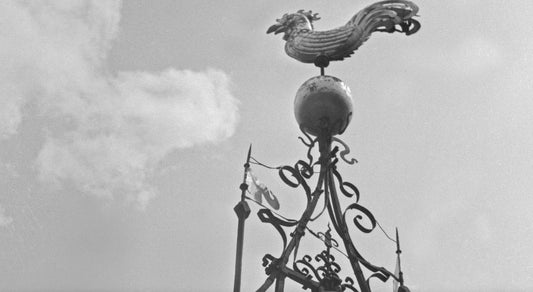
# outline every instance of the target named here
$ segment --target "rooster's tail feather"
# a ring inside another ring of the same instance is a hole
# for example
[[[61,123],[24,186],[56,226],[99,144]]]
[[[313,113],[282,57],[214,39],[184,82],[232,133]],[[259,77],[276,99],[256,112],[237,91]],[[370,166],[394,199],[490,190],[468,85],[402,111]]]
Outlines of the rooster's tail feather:
[[[404,0],[386,0],[371,5],[362,10],[350,19],[347,24],[349,26],[355,25],[361,28],[364,35],[370,35],[372,32],[377,31],[391,32],[398,31],[406,33],[408,35],[415,33],[420,27],[420,23],[414,19],[418,11],[418,7],[412,2]],[[397,24],[400,26],[401,30],[396,29]]]

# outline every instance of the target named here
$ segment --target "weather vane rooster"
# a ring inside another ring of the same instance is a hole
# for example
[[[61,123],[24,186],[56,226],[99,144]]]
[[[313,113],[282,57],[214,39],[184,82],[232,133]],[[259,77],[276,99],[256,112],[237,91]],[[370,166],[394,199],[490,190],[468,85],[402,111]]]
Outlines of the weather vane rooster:
[[[330,61],[338,61],[348,57],[356,50],[376,31],[393,33],[400,32],[409,35],[416,33],[420,27],[420,23],[412,17],[417,16],[418,8],[413,2],[402,0],[388,0],[378,2],[367,7],[356,14],[343,26],[327,31],[314,31],[313,22],[320,19],[317,13],[301,10],[292,14],[286,14],[267,30],[267,33],[284,33],[283,39],[286,41],[285,50],[289,56],[304,63],[314,63],[320,67],[327,67]]]

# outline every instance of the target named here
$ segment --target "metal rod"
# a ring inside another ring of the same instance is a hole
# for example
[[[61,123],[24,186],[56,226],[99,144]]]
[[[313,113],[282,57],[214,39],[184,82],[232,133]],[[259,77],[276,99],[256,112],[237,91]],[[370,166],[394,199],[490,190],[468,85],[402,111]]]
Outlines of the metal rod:
[[[315,190],[312,194],[312,198],[301,217],[290,241],[280,257],[278,265],[281,268],[286,266],[290,255],[301,239],[305,232],[305,229],[315,209],[323,190],[322,189],[329,167],[330,159],[329,157],[331,149],[331,139],[324,138],[326,139],[319,139],[320,156],[321,166],[320,173]],[[283,290],[285,274],[281,273],[271,273],[269,276],[256,292],[265,292],[274,282],[276,279],[276,288],[275,292],[282,292]],[[284,279],[280,281],[280,277]]]
[[[338,218],[338,222],[340,230],[337,231],[342,239],[351,265],[355,275],[357,281],[362,292],[369,292],[371,291],[362,271],[356,254],[354,245],[350,238],[348,228],[345,221],[343,219],[343,215],[340,209],[340,206],[336,190],[335,182],[332,176],[331,172],[328,172],[328,179],[329,187],[330,191],[331,201],[334,207],[333,210],[336,213],[331,217]]]
[[[279,274],[276,280],[275,292],[282,292],[284,291],[285,279],[286,275],[284,274]]]
[[[307,206],[294,232],[292,237],[287,246],[280,257],[278,266],[283,268],[287,264],[289,256],[298,244],[301,238],[304,234],[305,229],[318,202],[322,191],[318,186],[321,186],[322,184],[323,175],[321,174],[319,178],[319,183],[316,190],[313,193],[313,197]],[[280,283],[280,277],[285,278],[286,275],[281,273],[271,273],[267,278],[260,288],[257,289],[256,292],[265,292],[277,279],[276,283]],[[279,288],[278,284],[276,284],[276,292],[282,291],[283,287]]]
[[[306,208],[298,224],[293,233],[293,236],[285,249],[282,254],[279,260],[278,266],[280,269],[286,265],[288,261],[290,255],[301,239],[304,234],[305,229],[312,215],[322,193],[322,189],[321,189],[323,177],[323,173],[321,170],[321,174],[319,178],[319,183],[317,184],[317,188],[313,193],[313,197]],[[283,291],[283,287],[277,286],[284,284],[284,280],[280,284],[280,277],[286,278],[286,275],[278,271],[278,272],[270,274],[260,288],[257,289],[256,292],[263,292],[267,290],[274,282],[276,279],[276,292]]]
[[[235,271],[234,286],[234,292],[239,292],[240,290],[241,280],[242,264],[243,242],[243,236],[245,224],[245,219],[243,219],[239,218],[238,225],[238,229],[236,257]]]
[[[240,186],[241,192],[241,197],[240,201],[234,209],[237,214],[238,218],[238,229],[237,236],[236,257],[235,267],[234,288],[233,292],[240,292],[241,281],[242,265],[243,244],[244,236],[245,221],[249,214],[250,210],[245,200],[246,191],[248,187],[246,183],[250,160],[251,154],[252,145],[250,144],[244,169],[243,181]]]

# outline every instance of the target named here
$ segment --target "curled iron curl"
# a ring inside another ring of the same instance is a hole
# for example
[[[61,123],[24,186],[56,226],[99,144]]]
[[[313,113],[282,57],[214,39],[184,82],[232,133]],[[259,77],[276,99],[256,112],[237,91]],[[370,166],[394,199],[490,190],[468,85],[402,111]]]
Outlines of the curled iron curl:
[[[308,278],[312,280],[313,276],[320,282],[321,278],[318,272],[313,266],[311,263],[312,258],[308,255],[305,255],[302,259],[295,261],[293,265],[294,270],[302,274]],[[303,265],[302,269],[297,265]]]
[[[339,183],[339,187],[343,195],[350,198],[354,196],[355,195],[357,203],[359,200],[360,194],[358,188],[353,184],[352,183],[343,181],[342,177],[335,167],[334,169],[333,167],[332,172]]]
[[[313,169],[308,163],[300,159],[293,167],[289,166],[282,166],[279,170],[279,175],[283,182],[289,186],[295,188],[301,186],[305,190],[308,202],[311,200],[311,190],[306,180],[311,178],[314,174]],[[292,179],[288,177],[286,173],[289,173]]]
[[[275,267],[276,265],[279,260],[280,259],[276,258],[270,254],[266,254],[262,259],[262,266],[265,267],[265,271],[267,275],[270,275],[273,271],[274,273]]]
[[[347,159],[346,156],[347,155],[351,153],[351,149],[349,147],[345,142],[340,139],[336,137],[332,137],[332,142],[336,142],[340,144],[345,148],[339,152],[339,155],[343,161],[344,161],[348,164],[353,165],[354,163],[358,163],[358,162],[355,158]]]
[[[332,273],[337,273],[341,271],[340,265],[335,262],[335,258],[333,255],[329,254],[325,251],[320,252],[322,253],[316,255],[315,258],[316,261],[319,262],[323,261],[324,263],[325,264],[316,269],[325,273],[329,273],[334,272]]]
[[[346,277],[345,280],[345,284],[342,284],[341,287],[342,291],[345,291],[346,289],[350,289],[350,290],[355,292],[359,292],[354,286],[355,282],[352,278],[348,277]]]
[[[397,279],[395,275],[394,274],[383,267],[379,267],[370,263],[359,253],[355,247],[352,242],[349,248],[352,248],[355,256],[363,266],[369,270],[374,273],[370,276],[375,277],[383,281],[384,281],[388,280],[390,276],[391,277],[395,279]]]
[[[309,161],[308,163],[309,165],[313,165],[313,163],[314,159],[312,154],[311,153],[314,147],[318,140],[318,138],[314,138],[314,139],[307,133],[302,125],[300,125],[300,129],[303,134],[307,139],[307,141],[305,141],[302,137],[298,137],[298,138],[308,149],[307,153],[307,157]]]
[[[346,224],[346,214],[348,210],[356,210],[364,214],[371,224],[370,228],[366,227],[362,224],[360,222],[363,218],[364,217],[360,214],[356,215],[353,219],[353,221],[357,228],[361,231],[365,233],[369,233],[373,231],[376,226],[376,220],[372,213],[369,210],[362,206],[356,203],[353,203],[346,208],[343,214],[343,219]]]
[[[374,273],[366,279],[368,285],[370,285],[370,279],[372,278],[376,278],[383,282],[386,282],[389,278],[389,276],[381,273],[379,272],[375,272],[377,273]]]
[[[265,208],[259,210],[257,214],[261,222],[266,223],[270,223],[278,232],[282,238],[283,244],[283,251],[287,244],[287,236],[282,226],[287,227],[291,227],[297,225],[299,221],[293,220],[287,220],[274,215],[270,209]]]

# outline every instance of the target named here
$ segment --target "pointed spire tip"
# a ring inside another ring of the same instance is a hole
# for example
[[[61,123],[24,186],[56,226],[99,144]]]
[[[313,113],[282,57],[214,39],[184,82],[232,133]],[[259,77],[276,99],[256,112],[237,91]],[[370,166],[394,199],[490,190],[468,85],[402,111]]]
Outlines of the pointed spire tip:
[[[250,142],[250,144],[247,155],[246,164],[244,165],[246,169],[247,168],[249,167],[249,166],[251,155],[252,145]]]
[[[401,253],[400,247],[400,243],[399,236],[398,228],[396,226],[396,239],[397,251],[396,251],[398,254]]]

